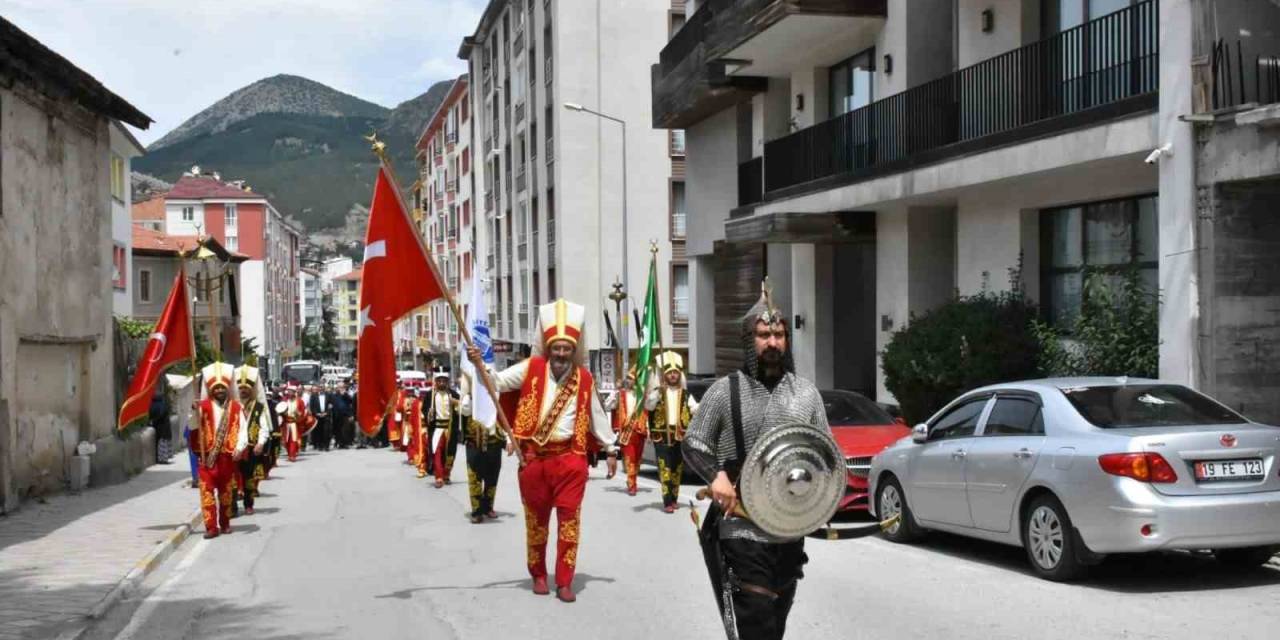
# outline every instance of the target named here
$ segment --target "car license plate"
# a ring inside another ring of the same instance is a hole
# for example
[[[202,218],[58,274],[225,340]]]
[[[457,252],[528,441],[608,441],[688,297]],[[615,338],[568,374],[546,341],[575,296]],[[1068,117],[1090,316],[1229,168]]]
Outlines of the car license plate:
[[[1194,466],[1196,479],[1201,482],[1256,480],[1264,477],[1263,463],[1260,458],[1210,461],[1196,462]]]

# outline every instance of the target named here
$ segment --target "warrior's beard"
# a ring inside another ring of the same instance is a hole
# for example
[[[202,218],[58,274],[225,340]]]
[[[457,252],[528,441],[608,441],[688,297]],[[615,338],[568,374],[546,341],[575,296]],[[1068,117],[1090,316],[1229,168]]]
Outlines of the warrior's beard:
[[[551,373],[555,379],[560,380],[569,372],[571,365],[569,358],[555,357],[553,356],[550,360]]]
[[[773,348],[767,348],[758,356],[758,379],[767,386],[771,387],[779,381],[785,373],[784,360],[784,354],[780,350]]]

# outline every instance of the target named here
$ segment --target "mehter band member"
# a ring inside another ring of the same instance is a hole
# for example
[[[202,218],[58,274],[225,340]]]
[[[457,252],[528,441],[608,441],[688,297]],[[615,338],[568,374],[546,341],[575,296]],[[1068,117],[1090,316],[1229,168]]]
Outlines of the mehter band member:
[[[573,580],[578,562],[581,505],[588,478],[587,441],[595,437],[609,456],[609,472],[616,472],[617,449],[609,418],[599,401],[593,378],[584,364],[586,348],[584,336],[585,308],[562,299],[539,307],[539,329],[534,355],[494,376],[498,392],[520,391],[511,429],[522,463],[518,481],[525,510],[527,554],[527,567],[533,579],[533,591],[537,594],[549,594],[545,554],[552,508],[557,514],[556,596],[564,602],[574,602]],[[484,367],[479,350],[469,346],[467,355],[477,368]]]
[[[620,449],[626,476],[627,494],[633,497],[638,493],[638,475],[648,427],[648,414],[643,410],[637,411],[636,401],[632,393],[635,378],[634,369],[622,382],[620,390],[610,394],[604,407],[612,413],[612,427],[617,437],[617,443]]]
[[[238,476],[239,496],[243,501],[246,514],[253,514],[259,481],[264,477],[265,452],[273,429],[265,391],[261,386],[259,370],[253,366],[243,365],[235,370],[235,379],[241,405],[241,429],[246,433],[248,448],[238,463],[239,472]]]
[[[660,354],[657,361],[661,372],[661,384],[647,393],[645,406],[649,413],[649,428],[648,437],[653,444],[658,468],[665,513],[675,513],[678,504],[679,492],[684,467],[681,446],[698,402],[688,393],[683,368],[683,359],[678,353],[667,351]]]
[[[506,445],[506,438],[498,429],[497,423],[487,426],[472,416],[473,393],[471,377],[465,374],[461,380],[461,392],[459,402],[459,411],[465,424],[466,458],[471,511],[470,516],[472,524],[482,523],[485,518],[496,519],[497,515],[494,505],[502,463],[502,452]],[[488,393],[482,389],[478,393]]]
[[[247,447],[247,434],[241,427],[241,404],[229,396],[234,370],[230,364],[215,362],[201,370],[205,397],[196,404],[196,412],[189,445],[197,458],[201,501],[204,516],[205,538],[215,538],[221,533],[231,533],[230,523],[232,502],[231,485],[236,469],[236,459]]]
[[[735,489],[743,458],[757,440],[776,428],[801,422],[829,432],[824,404],[814,383],[795,375],[789,341],[789,329],[781,312],[773,306],[767,287],[759,300],[743,319],[744,363],[741,370],[715,382],[705,394],[683,442],[684,461],[709,484],[714,502],[706,518],[701,542],[714,588],[726,597],[719,598],[729,637],[747,640],[781,639],[806,559],[802,539],[781,539],[767,534],[749,520],[732,516],[738,497]],[[734,433],[740,430],[741,444]]]
[[[428,406],[423,412],[428,425],[428,442],[436,489],[452,482],[450,477],[460,431],[462,416],[459,410],[459,395],[450,388],[450,378],[448,368],[436,367],[433,371],[433,386],[428,396]]]

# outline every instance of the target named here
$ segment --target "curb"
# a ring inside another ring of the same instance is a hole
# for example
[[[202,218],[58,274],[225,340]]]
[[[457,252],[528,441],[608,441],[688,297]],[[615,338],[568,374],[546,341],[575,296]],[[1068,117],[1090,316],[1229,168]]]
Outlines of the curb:
[[[88,613],[89,620],[99,620],[113,607],[133,591],[186,540],[202,520],[202,512],[197,508],[188,516],[187,521],[175,528],[126,574],[124,578],[100,601]]]

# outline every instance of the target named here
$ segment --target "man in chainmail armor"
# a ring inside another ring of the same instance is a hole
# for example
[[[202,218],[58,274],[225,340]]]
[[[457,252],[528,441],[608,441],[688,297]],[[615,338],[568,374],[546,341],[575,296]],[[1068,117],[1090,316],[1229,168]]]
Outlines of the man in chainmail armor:
[[[802,538],[782,539],[769,535],[747,519],[733,516],[738,500],[736,485],[743,458],[759,438],[777,428],[802,422],[829,432],[823,400],[813,383],[794,374],[789,328],[781,312],[773,306],[766,282],[760,299],[743,318],[744,363],[741,370],[717,381],[706,392],[686,433],[682,449],[685,463],[709,485],[714,502],[707,514],[701,534],[704,555],[729,637],[754,640],[780,639],[784,636],[786,622],[806,560]]]

